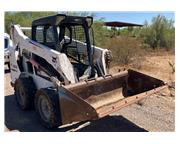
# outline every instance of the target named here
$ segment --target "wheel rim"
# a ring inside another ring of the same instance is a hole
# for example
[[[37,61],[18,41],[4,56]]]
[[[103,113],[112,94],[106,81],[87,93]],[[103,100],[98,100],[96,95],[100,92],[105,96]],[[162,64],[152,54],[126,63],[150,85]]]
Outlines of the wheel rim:
[[[49,121],[51,116],[51,106],[48,100],[49,99],[44,98],[43,99],[41,95],[40,98],[39,103],[40,111],[41,118],[42,116],[45,121]]]

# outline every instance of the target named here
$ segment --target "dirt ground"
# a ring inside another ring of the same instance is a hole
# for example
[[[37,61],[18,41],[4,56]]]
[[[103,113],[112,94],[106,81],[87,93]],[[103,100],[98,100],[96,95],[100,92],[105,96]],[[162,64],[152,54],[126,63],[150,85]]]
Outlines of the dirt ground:
[[[158,94],[155,94],[149,97],[138,103],[133,104],[120,110],[113,114],[99,120],[87,122],[83,122],[68,126],[55,129],[51,131],[62,132],[68,131],[93,132],[138,132],[157,131],[155,132],[171,131],[175,131],[175,102],[174,85],[175,81],[174,74],[172,74],[172,68],[169,64],[169,62],[174,63],[174,55],[165,54],[165,55],[147,57],[142,64],[142,67],[139,71],[143,72],[168,82],[170,88]],[[15,129],[23,132],[26,131],[30,132],[43,131],[45,132],[50,131],[42,126],[41,126],[35,111],[29,111],[25,112],[20,109],[17,105],[15,100],[13,88],[10,85],[10,75],[9,71],[5,68],[4,84],[5,86],[5,125],[11,130]],[[116,72],[121,67],[114,67],[109,71],[112,73]]]
[[[129,120],[134,122],[135,123],[139,126],[144,128],[148,131],[154,131],[158,132],[165,131],[175,131],[175,75],[173,72],[173,68],[171,64],[175,64],[175,56],[172,54],[166,53],[164,53],[160,55],[154,55],[146,57],[142,63],[141,62],[141,67],[140,71],[147,74],[162,80],[168,83],[169,87],[168,89],[164,90],[157,94],[155,94],[145,99],[137,104],[134,104],[125,108],[114,114],[121,115],[122,115]],[[113,67],[110,71],[110,73],[114,73],[118,71],[120,69],[122,69],[122,67]],[[131,66],[127,66],[128,69]]]

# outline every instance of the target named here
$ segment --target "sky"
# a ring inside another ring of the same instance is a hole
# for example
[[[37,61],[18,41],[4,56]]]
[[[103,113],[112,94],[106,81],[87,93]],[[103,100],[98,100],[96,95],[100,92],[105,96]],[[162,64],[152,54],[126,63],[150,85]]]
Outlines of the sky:
[[[98,19],[101,18],[105,18],[105,21],[116,21],[127,22],[140,24],[144,24],[145,20],[149,21],[147,22],[150,23],[151,21],[151,19],[159,14],[164,16],[168,19],[172,19],[175,20],[175,13],[171,11],[167,12],[169,11],[162,12],[162,11],[160,12],[95,12],[96,16]]]

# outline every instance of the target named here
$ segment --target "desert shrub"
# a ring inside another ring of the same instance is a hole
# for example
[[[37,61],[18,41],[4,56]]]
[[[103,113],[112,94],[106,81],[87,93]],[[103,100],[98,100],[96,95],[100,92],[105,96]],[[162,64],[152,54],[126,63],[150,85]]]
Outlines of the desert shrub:
[[[129,64],[137,58],[139,58],[140,59],[142,55],[141,56],[142,51],[140,47],[141,43],[142,42],[133,37],[124,36],[120,36],[118,37],[112,38],[108,40],[106,44],[108,48],[112,51],[113,57],[113,62],[116,64],[126,65]]]
[[[92,26],[93,30],[94,37],[95,43],[96,46],[103,47],[105,46],[105,43],[107,39],[107,37],[109,34],[109,33],[106,27],[103,27],[103,22],[101,21],[95,21]]]
[[[155,49],[159,48],[163,48],[167,50],[174,49],[175,43],[175,32],[174,21],[172,20],[168,20],[166,17],[159,15],[158,16],[153,18],[151,24],[147,24],[149,23],[145,22],[144,26],[141,30],[140,36],[144,39],[144,43],[148,45],[152,48]]]

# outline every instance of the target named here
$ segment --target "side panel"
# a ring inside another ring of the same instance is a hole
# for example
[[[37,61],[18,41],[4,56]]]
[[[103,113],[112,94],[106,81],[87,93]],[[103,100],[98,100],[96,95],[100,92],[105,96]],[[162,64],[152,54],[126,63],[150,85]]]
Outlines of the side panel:
[[[32,77],[36,85],[37,89],[50,87],[54,87],[54,84],[52,82],[40,77],[41,76],[33,75],[32,76]]]
[[[71,83],[75,83],[75,79],[74,75],[73,68],[66,55],[54,50],[49,48],[30,39],[26,36],[24,35],[22,31],[18,25],[15,25],[11,27],[11,36],[15,46],[16,44],[19,48],[19,53],[22,57],[23,53],[24,49],[25,50],[31,54],[33,53],[44,59],[55,69],[62,75],[67,82],[71,81]],[[15,76],[13,73],[12,79],[16,79],[13,77]],[[25,65],[24,63],[28,60],[27,58],[23,64],[24,65]],[[13,57],[12,60],[12,64],[14,60],[14,58]],[[62,58],[65,61],[61,62]],[[12,51],[12,55],[13,53],[16,51]],[[67,70],[67,66],[68,64],[68,68]]]

